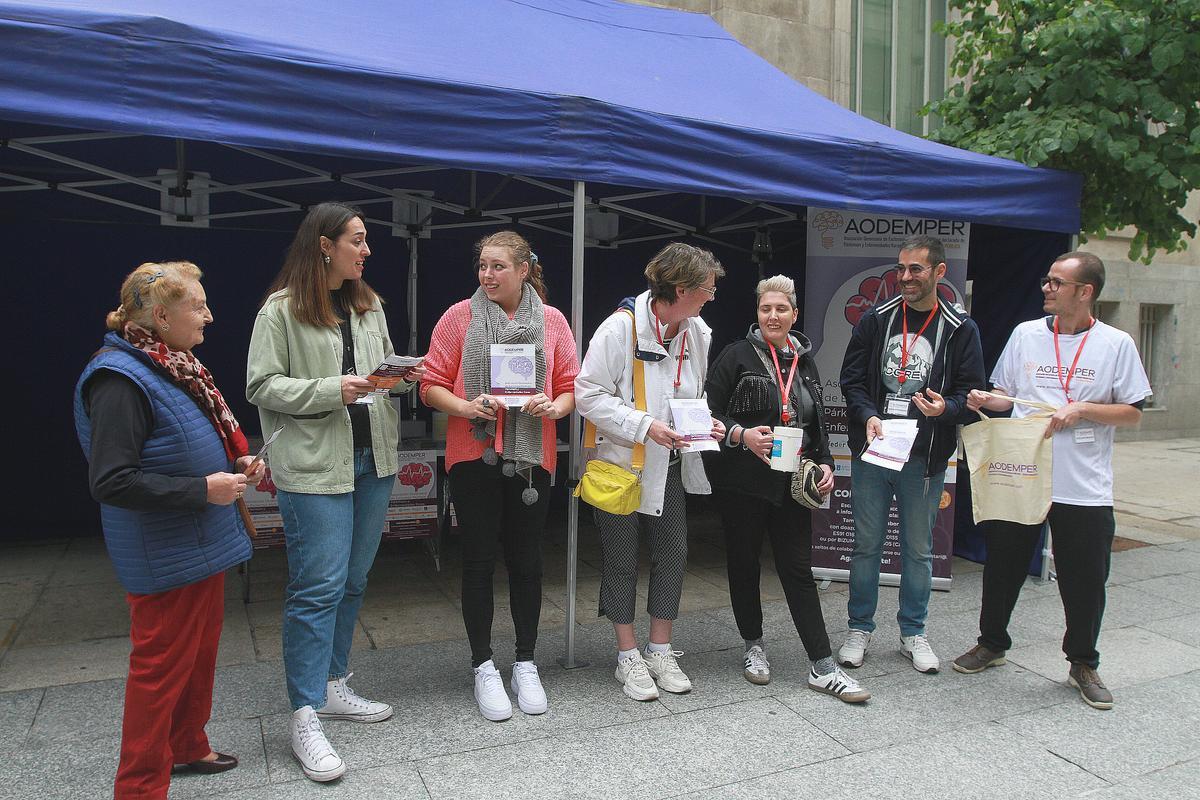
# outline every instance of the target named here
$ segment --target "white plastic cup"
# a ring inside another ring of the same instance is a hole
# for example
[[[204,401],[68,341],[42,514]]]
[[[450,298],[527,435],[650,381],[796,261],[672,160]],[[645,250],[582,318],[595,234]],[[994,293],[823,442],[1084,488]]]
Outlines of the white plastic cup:
[[[771,468],[778,471],[794,472],[799,468],[803,443],[803,430],[799,428],[776,426],[773,430],[773,441],[770,462]]]

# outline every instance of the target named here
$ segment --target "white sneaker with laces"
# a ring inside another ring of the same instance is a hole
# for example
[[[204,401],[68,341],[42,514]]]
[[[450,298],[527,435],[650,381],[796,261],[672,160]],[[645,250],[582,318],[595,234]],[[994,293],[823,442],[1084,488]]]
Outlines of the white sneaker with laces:
[[[847,703],[859,703],[864,702],[870,698],[870,693],[861,687],[856,680],[849,676],[839,667],[835,667],[833,672],[823,675],[819,675],[811,667],[808,679],[809,688],[815,691],[831,695]]]
[[[512,715],[512,709],[511,702],[505,690],[503,681],[492,660],[488,660],[474,669],[474,693],[481,714],[490,721],[501,721],[509,719]]]
[[[393,708],[388,704],[363,698],[352,690],[346,683],[354,673],[350,673],[343,677],[328,681],[327,686],[326,705],[316,713],[320,719],[345,720],[367,723],[378,722],[390,718],[393,714]]]
[[[524,713],[532,715],[543,714],[548,710],[548,701],[540,679],[536,664],[532,661],[514,662],[510,687],[517,696],[519,709]]]
[[[744,657],[744,676],[746,680],[756,685],[767,685],[770,681],[770,667],[763,648],[758,644],[745,651]]]
[[[654,681],[649,674],[646,664],[640,652],[636,651],[634,655],[618,660],[615,675],[616,680],[623,684],[623,691],[630,698],[640,701],[650,701],[658,699],[659,693]]]
[[[678,694],[691,692],[692,686],[689,678],[680,668],[676,660],[677,657],[683,655],[683,651],[674,651],[669,649],[661,652],[657,651],[646,650],[643,654],[648,672],[662,690]]]
[[[849,667],[859,667],[863,664],[866,650],[872,638],[872,633],[865,631],[851,628],[843,644],[838,652],[837,660],[839,664]]]
[[[923,673],[937,673],[940,667],[940,662],[930,645],[927,638],[924,634],[909,636],[901,636],[900,652],[912,660],[914,669]]]
[[[291,718],[290,727],[292,752],[300,764],[305,775],[313,781],[322,782],[331,781],[343,775],[347,769],[345,763],[332,747],[325,735],[319,718],[311,706],[304,706],[294,712]]]

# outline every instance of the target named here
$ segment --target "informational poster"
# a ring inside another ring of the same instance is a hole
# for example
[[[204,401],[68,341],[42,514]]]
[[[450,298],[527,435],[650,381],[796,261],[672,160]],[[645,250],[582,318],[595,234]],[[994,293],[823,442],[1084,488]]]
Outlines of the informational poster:
[[[898,294],[895,270],[901,243],[910,236],[920,234],[935,236],[945,244],[947,271],[938,287],[939,301],[962,305],[965,289],[970,226],[967,222],[892,216],[810,207],[804,306],[805,332],[813,344],[814,356],[823,381],[822,394],[836,467],[835,486],[827,508],[813,511],[813,572],[819,577],[848,581],[850,561],[854,546],[854,527],[851,503],[851,455],[847,444],[848,419],[839,381],[842,362],[854,325],[871,307]],[[935,588],[950,588],[956,467],[952,460],[946,474],[946,483],[939,505],[940,509],[933,533],[933,572]],[[894,502],[883,547],[880,583],[898,585],[901,568],[899,552],[899,522]]]
[[[385,539],[402,539],[435,536],[438,530],[438,452],[433,450],[398,451],[399,468],[386,515],[383,535]],[[257,531],[253,544],[255,549],[261,549],[284,546],[285,538],[282,520],[277,501],[277,492],[269,466],[264,477],[257,485],[248,485],[244,497]]]
[[[438,526],[437,460],[438,454],[433,450],[400,450],[398,454],[399,468],[387,511],[385,538],[412,538],[436,535]]]

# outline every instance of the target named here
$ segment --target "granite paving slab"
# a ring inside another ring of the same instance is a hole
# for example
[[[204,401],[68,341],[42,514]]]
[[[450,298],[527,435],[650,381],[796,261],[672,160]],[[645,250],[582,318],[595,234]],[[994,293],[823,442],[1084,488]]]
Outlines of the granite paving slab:
[[[1052,797],[1073,797],[1083,792],[1109,785],[1104,781],[994,723],[984,723],[906,743],[787,770],[685,795],[690,798],[755,798],[789,800],[800,797],[819,797],[823,800],[893,800],[899,796],[927,800],[960,800],[964,798],[1005,798],[1009,800],[1039,800]]]
[[[589,731],[579,731],[534,741],[426,760],[417,764],[432,798],[458,798],[471,794],[484,775],[494,796],[533,798],[609,798],[633,781],[639,797],[666,797],[842,755],[846,752],[808,723],[771,699],[764,699]]]
[[[1090,708],[1078,699],[1055,706],[1032,709],[1003,718],[1001,724],[1042,745],[1059,756],[1115,784],[1183,762],[1200,757],[1200,739],[1195,735],[1200,723],[1200,705],[1194,701],[1200,694],[1200,670],[1133,686],[1120,692],[1111,711],[1100,711]]]
[[[1200,669],[1200,650],[1141,627],[1130,626],[1121,628],[1107,627],[1102,630],[1098,648],[1101,655],[1100,673],[1106,685],[1114,690]],[[1007,655],[1009,660],[1054,681],[1066,681],[1069,666],[1061,649],[1056,643],[1040,643],[1010,650]]]
[[[825,702],[826,698],[811,691],[779,694],[779,701],[803,716],[848,750],[859,752],[905,743],[922,733],[947,731],[1070,700],[1077,694],[1032,672],[1011,665],[970,676],[948,671],[932,675],[920,675],[913,670],[897,683],[889,684],[884,676],[864,683],[874,695],[867,703],[855,706]]]

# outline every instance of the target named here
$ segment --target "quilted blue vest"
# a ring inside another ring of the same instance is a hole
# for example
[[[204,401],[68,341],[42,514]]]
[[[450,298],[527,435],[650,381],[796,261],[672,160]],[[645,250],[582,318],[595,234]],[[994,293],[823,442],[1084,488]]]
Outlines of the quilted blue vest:
[[[127,591],[136,594],[158,593],[199,581],[249,559],[252,548],[234,506],[207,505],[203,512],[167,511],[138,511],[101,504],[101,519],[107,549],[119,579]],[[144,391],[152,407],[154,426],[140,454],[144,471],[172,476],[202,476],[230,469],[225,450],[211,422],[198,404],[149,358],[111,331],[104,339],[105,351],[94,357],[85,368],[75,388],[74,411],[77,434],[86,458],[90,460],[91,424],[83,402],[83,387],[97,369],[110,369],[128,377]]]

